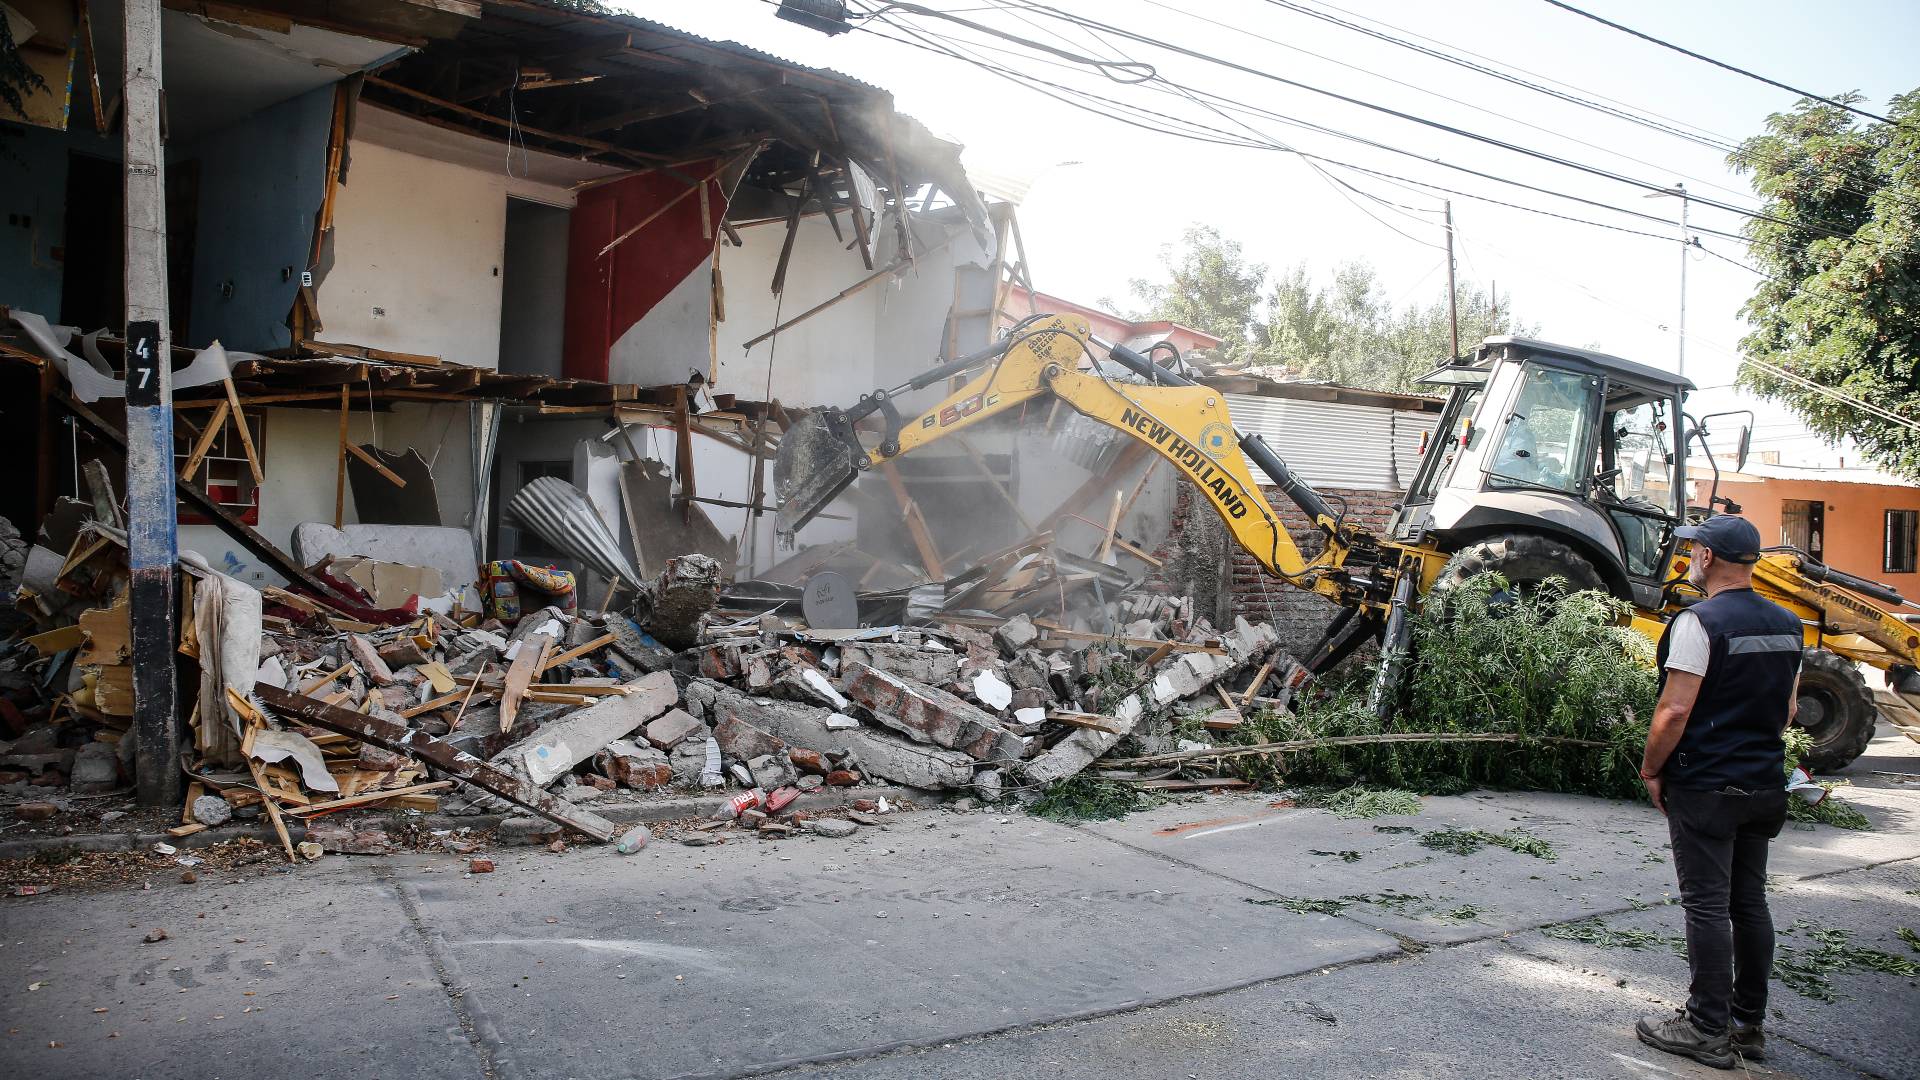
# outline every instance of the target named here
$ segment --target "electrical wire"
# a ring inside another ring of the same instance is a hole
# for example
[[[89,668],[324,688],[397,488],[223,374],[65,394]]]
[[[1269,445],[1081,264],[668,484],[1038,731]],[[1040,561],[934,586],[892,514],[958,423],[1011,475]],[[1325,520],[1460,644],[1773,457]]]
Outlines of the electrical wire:
[[[1872,120],[1892,125],[1900,123],[1885,116],[1858,108],[1846,102],[1813,93],[1697,52],[1605,18],[1559,0],[1544,0],[1550,5],[1609,27],[1613,29],[1756,81],[1793,93],[1799,97],[1814,100]]]
[[[1365,173],[1390,182],[1399,182],[1566,221],[1672,242],[1672,236],[1627,228],[1531,207],[1421,181],[1317,154],[1234,137],[1228,132],[1129,103],[1098,97],[1098,105],[1066,99],[1060,93],[1092,98],[1084,92],[1033,76],[958,55],[944,49],[860,27],[887,40],[958,59],[1030,88],[1049,87],[1061,93],[1039,90],[1044,95],[1087,112],[1156,133],[1177,135],[1201,142],[1257,149],[1280,150],[1322,163]],[[1229,110],[1260,115],[1282,122],[1502,184],[1665,225],[1671,223],[1665,218],[1436,159],[1343,131],[1251,107],[1227,105]],[[1100,106],[1108,106],[1187,125],[1225,138],[1197,135],[1117,115]],[[1736,233],[1695,225],[1691,231],[1747,243],[1749,238]],[[1203,91],[1195,91],[1206,97],[1218,98]]]
[[[1670,187],[1578,161],[1317,86],[1132,31],[1044,4],[1030,3],[1030,8],[1163,50],[1284,85],[1531,158],[1653,193],[1669,193]],[[1690,201],[1748,218],[1844,239],[1848,234],[1816,225],[1799,223],[1704,196],[1695,196]],[[1267,0],[1282,5],[1286,0]]]
[[[1413,91],[1603,153],[1652,168],[1665,168],[1660,164],[1608,147],[1584,140],[1567,132],[1531,122],[1470,101],[1448,95],[1420,84],[1396,78],[1361,65],[1349,63],[1234,24],[1210,18],[1197,12],[1182,10],[1159,0],[1140,0],[1146,4],[1238,33],[1244,36]],[[1703,186],[1715,188],[1737,198],[1748,198],[1751,193],[1692,174],[1674,173],[1679,177]]]

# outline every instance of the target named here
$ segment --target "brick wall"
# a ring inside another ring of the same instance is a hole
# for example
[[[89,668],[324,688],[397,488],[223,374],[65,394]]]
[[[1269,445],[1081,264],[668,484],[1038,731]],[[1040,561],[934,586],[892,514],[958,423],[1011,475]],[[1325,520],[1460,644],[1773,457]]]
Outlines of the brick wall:
[[[1211,555],[1214,573],[1228,573],[1227,589],[1220,591],[1218,606],[1196,602],[1196,611],[1213,619],[1217,612],[1229,626],[1234,616],[1272,623],[1283,644],[1299,658],[1312,650],[1338,610],[1332,602],[1267,575],[1251,555],[1229,539],[1222,554],[1185,551],[1180,544],[1203,519],[1218,520],[1209,507],[1195,497],[1191,485],[1183,484],[1176,505],[1173,526],[1158,557],[1168,560],[1167,571],[1180,566],[1186,572],[1177,578],[1163,570],[1161,583],[1172,592],[1200,592],[1192,586],[1197,564]],[[1318,489],[1337,514],[1344,498],[1348,521],[1380,535],[1401,493],[1389,490],[1326,487]],[[1323,538],[1298,508],[1275,487],[1263,487],[1263,493],[1308,561],[1323,549]]]

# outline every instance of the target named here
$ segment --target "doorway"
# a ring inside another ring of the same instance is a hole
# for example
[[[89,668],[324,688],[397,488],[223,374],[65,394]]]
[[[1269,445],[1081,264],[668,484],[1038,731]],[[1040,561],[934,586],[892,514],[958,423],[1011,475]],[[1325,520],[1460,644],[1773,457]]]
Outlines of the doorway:
[[[125,326],[124,287],[124,184],[122,163],[77,152],[70,154],[67,178],[63,277],[59,322],[86,330],[105,328],[119,334]],[[167,280],[170,335],[174,344],[191,344],[189,337],[192,272],[197,221],[199,168],[196,160],[171,164],[166,169]]]
[[[1823,562],[1824,504],[1819,501],[1784,500],[1782,504],[1780,543],[1793,547]]]
[[[570,210],[512,198],[507,203],[506,230],[502,275],[502,300],[499,369],[503,374],[561,376]]]

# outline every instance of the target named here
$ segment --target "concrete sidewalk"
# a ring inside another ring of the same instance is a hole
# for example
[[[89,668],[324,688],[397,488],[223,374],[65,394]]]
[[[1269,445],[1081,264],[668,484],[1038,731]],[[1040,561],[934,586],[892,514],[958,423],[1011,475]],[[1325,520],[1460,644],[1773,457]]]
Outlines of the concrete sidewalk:
[[[1664,945],[1635,951],[1556,936],[1555,927],[1599,915],[1609,927],[1679,934],[1663,819],[1644,805],[1563,796],[1483,793],[1425,800],[1421,815],[1351,822],[1246,796],[1175,803],[1121,822],[1074,828],[1010,812],[907,814],[849,840],[802,838],[691,848],[661,842],[632,858],[601,849],[501,851],[496,873],[472,876],[451,856],[338,857],[263,878],[9,900],[0,904],[0,1069],[18,1076],[541,1077],[749,1076],[775,1072],[868,1077],[1699,1076],[1720,1074],[1644,1048],[1631,1037],[1634,1017],[1667,1009],[1684,997],[1685,961]],[[1881,826],[1871,834],[1790,827],[1775,847],[1776,922],[1853,929],[1853,943],[1910,956],[1894,928],[1920,928],[1920,785],[1862,771],[1849,797]],[[1920,1037],[1911,1020],[1920,995],[1907,979],[1871,972],[1834,975],[1830,1003],[1775,985],[1775,1055],[1752,1072],[1812,1077],[1916,1076]],[[1498,832],[1519,827],[1555,846],[1555,861],[1493,847],[1461,856],[1419,846],[1418,834],[1450,825]],[[1888,743],[1874,760],[1912,771],[1912,754]]]

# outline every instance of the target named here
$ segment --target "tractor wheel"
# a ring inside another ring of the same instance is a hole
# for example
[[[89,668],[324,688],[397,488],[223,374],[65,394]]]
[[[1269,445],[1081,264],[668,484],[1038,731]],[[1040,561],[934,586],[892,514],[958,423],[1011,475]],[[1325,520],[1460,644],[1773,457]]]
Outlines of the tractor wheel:
[[[1833,772],[1849,765],[1865,751],[1874,733],[1879,710],[1858,666],[1831,651],[1811,648],[1804,653],[1798,695],[1798,710],[1794,721],[1814,738],[1814,744],[1802,755],[1802,763],[1816,772]]]
[[[1606,584],[1591,562],[1569,545],[1542,535],[1527,533],[1502,533],[1471,543],[1454,554],[1442,569],[1430,592],[1440,597],[1472,578],[1491,571],[1501,574],[1514,590],[1529,592],[1553,576],[1567,580],[1569,592],[1589,590],[1607,591]]]

